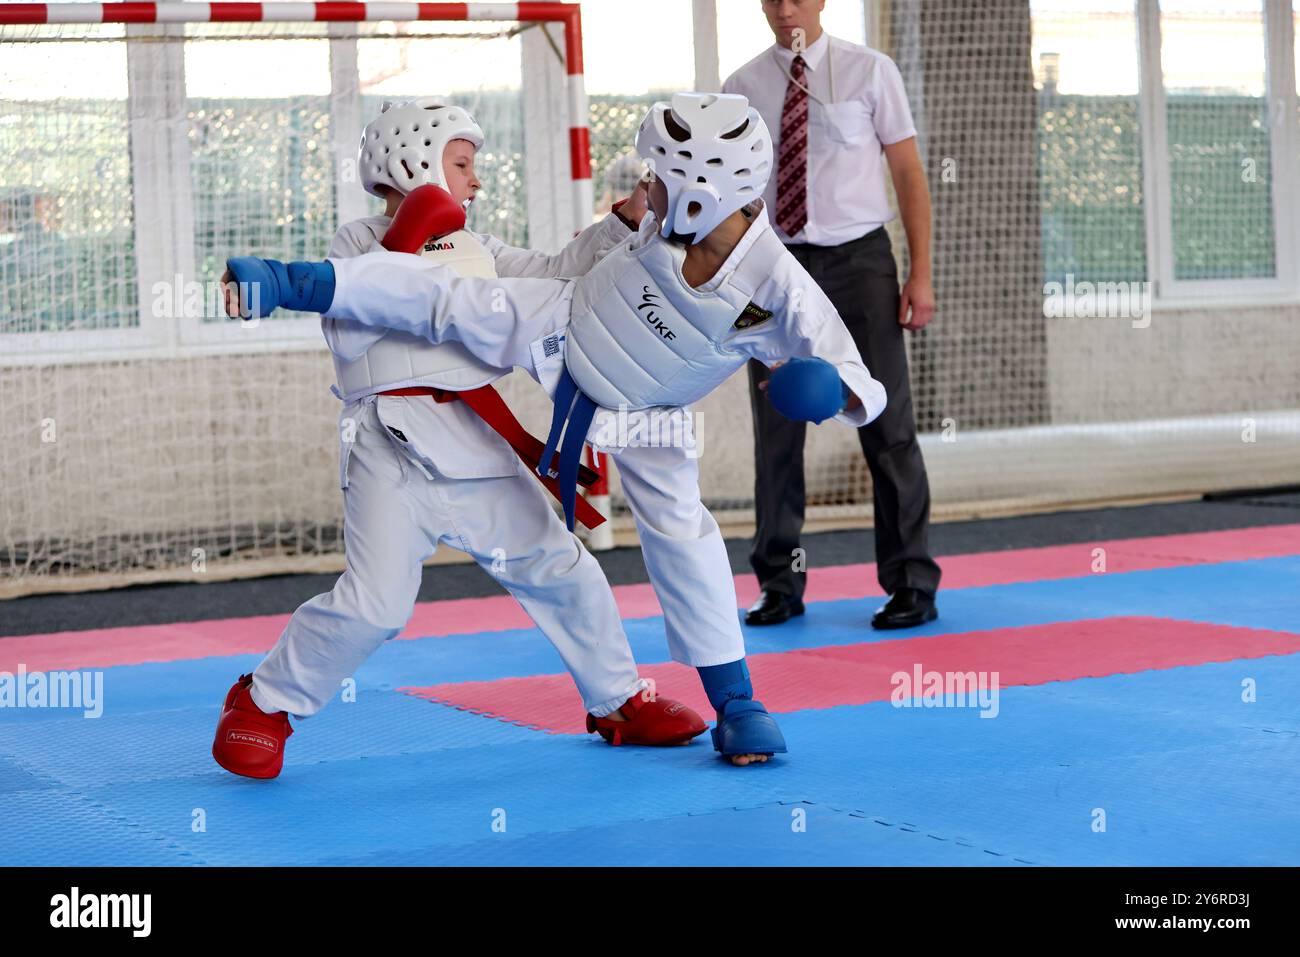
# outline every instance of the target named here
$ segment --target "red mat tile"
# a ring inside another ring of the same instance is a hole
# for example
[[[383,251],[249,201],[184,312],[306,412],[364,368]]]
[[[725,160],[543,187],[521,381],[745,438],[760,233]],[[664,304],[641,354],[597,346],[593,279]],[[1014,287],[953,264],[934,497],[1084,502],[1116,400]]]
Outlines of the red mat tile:
[[[942,557],[944,590],[1093,575],[1094,548],[1106,549],[1106,571],[1111,574],[1187,565],[1300,555],[1300,524],[1120,540]],[[0,670],[16,671],[21,664],[29,671],[103,667],[267,652],[275,642],[291,616],[284,614],[13,636],[0,640]],[[511,596],[496,596],[420,602],[399,640],[533,627],[531,621]],[[810,569],[806,602],[854,599],[879,595],[873,563]],[[661,612],[651,585],[633,584],[613,588],[623,619],[659,616]],[[738,607],[747,607],[759,591],[753,575],[735,576]]]
[[[1118,617],[752,655],[749,660],[757,695],[773,713],[889,700],[895,686],[891,679],[897,672],[997,672],[999,687],[1036,684],[1300,652],[1300,635],[1255,629],[1146,617]],[[584,733],[584,710],[568,674],[399,689],[417,697],[555,733]],[[687,702],[709,720],[712,714],[693,669],[672,663],[642,667],[642,677],[654,679],[661,694]]]

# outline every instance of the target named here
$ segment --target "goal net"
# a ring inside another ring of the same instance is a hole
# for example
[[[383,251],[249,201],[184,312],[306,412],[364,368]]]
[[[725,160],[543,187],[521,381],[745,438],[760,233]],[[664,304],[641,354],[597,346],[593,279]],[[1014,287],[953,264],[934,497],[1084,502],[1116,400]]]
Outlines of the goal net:
[[[1298,177],[1294,4],[1248,0],[894,0],[881,4],[883,28],[912,100],[934,201],[937,321],[911,343],[916,410],[937,510],[974,502],[982,512],[1288,485],[1300,481],[1300,305],[1294,242]]]
[[[0,528],[0,598],[40,590],[339,568],[342,546],[333,373],[314,318],[287,314],[250,329],[223,319],[207,286],[230,254],[319,259],[340,223],[379,210],[357,181],[353,164],[360,131],[386,99],[439,94],[470,109],[489,135],[476,164],[485,188],[470,224],[514,244],[553,250],[627,190],[633,133],[655,94],[587,96],[582,86],[579,23],[570,4],[16,4],[0,0]],[[938,518],[1292,483],[1300,473],[1300,310],[1295,304],[1293,218],[1276,184],[1296,163],[1294,70],[1292,13],[1283,4],[1191,3],[1105,0],[870,0],[874,45],[891,54],[904,74],[934,200],[937,321],[910,341],[913,399]],[[752,520],[753,456],[747,383],[742,372],[696,407],[703,495],[722,522]],[[810,430],[805,458],[810,519],[857,525],[872,518],[871,480],[854,432],[830,423]],[[532,381],[515,372],[501,391],[535,435],[549,424],[550,406]],[[1237,73],[1209,84],[1195,68],[1215,42],[1230,42]],[[716,0],[721,35],[734,17],[759,15],[751,0]],[[629,529],[613,471],[614,526]],[[897,222],[890,229],[905,277],[906,240]],[[1154,75],[1162,96],[1138,96]],[[107,10],[118,22],[81,22]]]
[[[223,317],[212,285],[230,254],[250,254],[288,260],[322,258],[339,224],[383,209],[359,184],[354,162],[361,129],[389,99],[439,95],[470,110],[490,136],[475,163],[484,188],[469,225],[518,245],[572,231],[577,203],[592,219],[591,181],[569,161],[528,168],[558,136],[567,154],[570,130],[586,123],[561,114],[526,122],[521,67],[525,34],[546,28],[538,47],[544,81],[572,85],[575,32],[554,15],[577,9],[554,4],[371,4],[357,22],[358,4],[128,4],[106,8],[108,15],[135,22],[57,22],[96,14],[97,5],[39,8],[45,23],[7,22],[32,16],[33,6],[0,3],[0,407],[0,594],[144,581],[199,573],[227,575],[336,565],[341,551],[341,501],[337,479],[337,402],[317,318],[282,313],[248,329]],[[529,222],[529,188],[559,200],[558,222]],[[507,385],[539,421],[544,398],[517,374]]]
[[[938,315],[925,331],[908,335],[912,400],[937,518],[955,518],[1274,487],[1300,483],[1300,285],[1297,274],[1300,172],[1295,23],[1300,2],[1241,0],[867,0],[868,44],[891,55],[903,76],[933,203],[933,266]],[[872,517],[871,479],[856,434],[829,423],[809,431],[804,467],[810,518],[850,521]],[[705,402],[703,473],[718,505],[728,490],[740,515],[752,500],[748,401],[743,381]],[[720,43],[756,14],[747,0],[717,0]],[[898,219],[889,228],[902,279],[908,276],[906,236]],[[722,70],[723,77],[763,49],[755,41]]]

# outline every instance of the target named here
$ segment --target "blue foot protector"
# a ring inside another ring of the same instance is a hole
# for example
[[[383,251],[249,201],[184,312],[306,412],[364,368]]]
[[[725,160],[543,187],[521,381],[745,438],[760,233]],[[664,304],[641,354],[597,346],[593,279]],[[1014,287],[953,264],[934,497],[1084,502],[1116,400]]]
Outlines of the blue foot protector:
[[[731,699],[718,714],[718,723],[711,733],[715,750],[725,756],[747,754],[762,754],[787,753],[787,747],[782,733],[773,718],[761,703],[752,699]]]
[[[785,753],[787,749],[784,738],[775,721],[762,704],[752,698],[753,689],[746,662],[743,658],[733,662],[697,668],[708,697],[717,714],[717,724],[711,733],[715,749],[724,755]]]
[[[252,257],[237,257],[227,260],[227,267],[240,289],[241,306],[246,319],[259,318],[269,315],[277,308],[282,307],[296,311],[323,312],[328,310],[333,300],[335,288],[335,275],[333,267],[329,262],[295,262],[286,264],[275,260]]]

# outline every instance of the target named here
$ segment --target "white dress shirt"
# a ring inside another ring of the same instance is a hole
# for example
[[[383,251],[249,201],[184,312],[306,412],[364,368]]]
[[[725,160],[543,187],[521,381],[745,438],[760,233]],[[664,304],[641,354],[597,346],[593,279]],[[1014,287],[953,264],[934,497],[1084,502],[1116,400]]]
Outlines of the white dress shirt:
[[[900,73],[893,60],[881,52],[823,33],[802,54],[806,67],[803,83],[809,92],[807,203],[807,223],[794,237],[772,224],[783,242],[836,245],[856,239],[895,218],[888,200],[886,179],[890,172],[882,148],[917,135]],[[782,112],[795,52],[775,44],[727,77],[722,92],[744,94],[766,122],[773,137],[774,155],[779,156]],[[764,196],[770,208],[777,209],[777,172],[774,168]]]

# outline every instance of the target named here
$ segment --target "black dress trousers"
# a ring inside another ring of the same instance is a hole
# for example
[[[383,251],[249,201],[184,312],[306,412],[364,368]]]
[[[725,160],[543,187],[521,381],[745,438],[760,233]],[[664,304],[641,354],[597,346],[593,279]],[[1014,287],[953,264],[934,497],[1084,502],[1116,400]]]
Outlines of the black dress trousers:
[[[897,322],[901,293],[889,236],[883,227],[855,240],[836,246],[793,244],[786,246],[830,299],[850,332],[870,373],[884,386],[889,401],[883,414],[857,431],[874,487],[874,528],[879,585],[890,595],[900,587],[911,587],[931,595],[937,591],[941,571],[928,552],[930,497],[928,480],[916,433],[902,327]],[[770,374],[763,364],[752,359],[748,365],[754,421],[757,529],[751,553],[751,564],[762,588],[802,599],[807,572],[793,570],[794,551],[799,545],[805,510],[804,451],[806,424],[785,419],[757,387]]]

